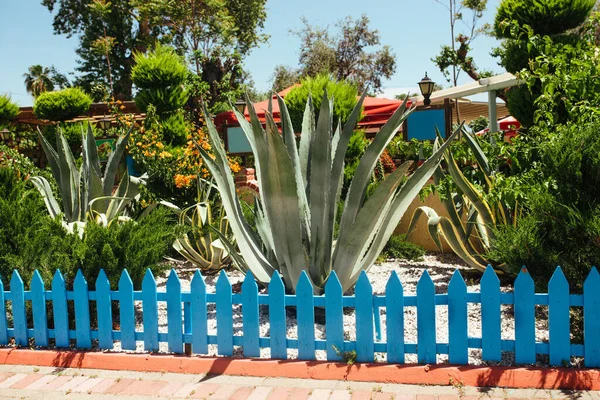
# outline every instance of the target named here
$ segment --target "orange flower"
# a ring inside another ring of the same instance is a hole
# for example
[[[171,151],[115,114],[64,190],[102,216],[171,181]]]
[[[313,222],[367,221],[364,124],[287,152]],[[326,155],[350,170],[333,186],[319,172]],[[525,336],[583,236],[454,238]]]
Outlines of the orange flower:
[[[121,110],[124,110],[125,108],[124,104],[123,106],[122,104],[120,107]]]

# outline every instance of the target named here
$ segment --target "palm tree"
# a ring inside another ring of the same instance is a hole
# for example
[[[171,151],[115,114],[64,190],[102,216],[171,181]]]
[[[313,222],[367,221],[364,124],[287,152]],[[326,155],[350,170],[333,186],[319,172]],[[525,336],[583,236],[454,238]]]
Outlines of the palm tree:
[[[31,94],[34,98],[38,97],[41,93],[54,90],[54,85],[52,81],[51,76],[52,72],[50,68],[43,67],[40,65],[33,65],[29,67],[28,72],[23,75],[25,79],[24,81],[26,88],[27,92]]]

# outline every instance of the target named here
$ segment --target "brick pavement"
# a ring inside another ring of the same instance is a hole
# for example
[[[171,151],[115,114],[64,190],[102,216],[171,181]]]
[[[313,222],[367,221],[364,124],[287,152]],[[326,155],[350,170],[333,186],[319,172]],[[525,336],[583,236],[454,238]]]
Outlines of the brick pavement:
[[[263,378],[162,373],[152,373],[82,369],[0,365],[0,399],[129,399],[133,400],[154,399],[258,400],[415,400],[536,399],[559,399],[600,400],[600,392],[521,389],[481,388],[454,386],[427,386],[372,383],[278,378]]]

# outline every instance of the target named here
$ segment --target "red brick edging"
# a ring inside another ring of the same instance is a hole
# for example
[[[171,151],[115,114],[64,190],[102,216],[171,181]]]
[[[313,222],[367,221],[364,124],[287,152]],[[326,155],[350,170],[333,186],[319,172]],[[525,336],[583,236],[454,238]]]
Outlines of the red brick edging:
[[[308,379],[362,381],[384,383],[438,385],[460,384],[468,386],[522,388],[592,390],[600,390],[600,369],[502,367],[498,366],[487,367],[469,366],[431,365],[363,364],[358,363],[351,366],[345,364],[320,361],[290,361],[254,359],[194,357],[155,354],[138,354],[18,349],[0,349],[0,364],[15,365],[29,365],[71,368],[89,368],[111,370],[126,370],[146,372],[165,372],[198,374],[203,373],[263,377],[282,377]]]

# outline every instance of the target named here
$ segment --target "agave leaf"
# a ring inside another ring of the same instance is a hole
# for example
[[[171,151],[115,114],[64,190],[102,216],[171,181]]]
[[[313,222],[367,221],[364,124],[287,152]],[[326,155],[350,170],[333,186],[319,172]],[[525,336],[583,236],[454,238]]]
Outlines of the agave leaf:
[[[440,252],[443,252],[443,247],[439,235],[438,225],[439,225],[440,218],[433,208],[425,206],[420,207],[416,208],[412,215],[407,234],[409,235],[413,232],[416,225],[421,216],[424,215],[428,218],[427,225],[430,236],[436,245]]]
[[[381,154],[399,128],[401,124],[408,116],[412,110],[406,111],[407,99],[400,106],[377,134],[362,156],[349,188],[343,213],[341,218],[340,227],[341,232],[345,227],[352,224],[365,198],[366,190],[377,162]]]
[[[43,177],[39,176],[31,177],[31,180],[38,190],[43,198],[51,218],[55,219],[58,216],[62,214],[62,212],[58,203],[47,180]]]
[[[111,195],[115,181],[116,176],[118,167],[126,148],[131,133],[133,128],[133,124],[131,126],[125,135],[120,137],[116,142],[114,151],[110,154],[106,165],[105,170],[103,182],[103,187],[104,195]]]
[[[438,166],[446,148],[457,135],[463,124],[442,144],[438,144],[437,150],[409,177],[401,188],[397,191],[391,206],[387,217],[375,237],[371,246],[360,263],[354,269],[352,276],[354,276],[363,269],[366,270],[372,266],[378,256],[381,252],[406,211],[421,189],[431,177]]]
[[[280,270],[285,278],[294,288],[300,276],[300,271],[308,265],[308,255],[302,241],[302,229],[296,183],[294,176],[293,165],[282,139],[270,114],[266,114],[267,122],[267,141],[268,149],[267,156],[268,164],[277,168],[268,168],[265,172],[265,177],[261,182],[261,192],[265,213],[268,219],[273,236],[277,238],[274,242],[274,248]]]
[[[72,152],[66,140],[60,131],[57,137],[57,142],[58,163],[60,171],[60,180],[57,181],[63,202],[64,213],[68,222],[81,221],[86,211],[86,206],[82,204],[80,172],[77,170]]]
[[[343,180],[344,160],[350,140],[361,114],[366,93],[363,93],[355,106],[343,128],[336,146],[332,146],[335,150],[331,170],[332,177],[331,179],[332,185],[331,192],[333,204],[337,205],[341,191],[341,187]]]
[[[311,223],[310,259],[309,272],[319,287],[327,277],[323,272],[330,269],[333,234],[329,221],[331,176],[329,172],[331,168],[331,131],[333,114],[326,90],[325,89],[316,129],[311,145],[311,164],[310,181],[311,189],[310,193]]]
[[[462,222],[461,215],[457,210],[457,203],[465,204],[460,194],[456,194],[456,199],[452,196],[445,198],[440,198],[440,200],[446,210],[448,214],[449,218],[455,226],[461,236],[461,237],[465,238],[466,236],[465,230]],[[434,181],[437,184],[446,176],[441,167],[438,167],[433,175]]]
[[[255,234],[245,220],[235,190],[235,186],[231,174],[228,161],[217,131],[209,117],[205,108],[204,112],[211,144],[214,151],[215,160],[199,146],[197,147],[206,165],[220,190],[221,198],[229,220],[231,228],[244,259],[244,265],[252,264],[252,271],[259,281],[268,282],[274,268],[262,252]],[[242,269],[238,255],[236,263]],[[250,113],[255,115],[257,121],[256,115],[250,106]],[[233,255],[234,250],[228,248],[229,253]],[[227,245],[226,241],[221,237],[222,242]],[[251,137],[255,133],[249,132]]]
[[[464,129],[462,133],[469,147],[473,153],[477,162],[479,166],[483,171],[485,175],[490,176],[491,171],[488,160],[485,154],[474,138]]]
[[[341,282],[348,281],[352,273],[351,269],[346,267],[349,265],[356,265],[362,255],[366,252],[378,230],[387,215],[396,191],[399,186],[405,178],[406,173],[412,164],[410,161],[402,165],[391,174],[379,185],[360,210],[353,224],[343,231],[340,231],[336,243],[336,247],[343,250],[335,253],[337,254],[333,268]]]
[[[448,170],[458,188],[463,192],[467,199],[471,202],[478,212],[479,216],[484,223],[480,226],[483,230],[482,234],[489,238],[490,234],[487,227],[495,225],[495,218],[487,203],[485,201],[479,192],[466,178],[462,173],[449,151],[444,154],[446,161]]]
[[[305,188],[308,195],[308,178],[310,174],[310,144],[316,128],[315,118],[313,106],[312,96],[309,94],[303,117],[302,130],[300,138],[299,157],[302,175],[305,183]]]
[[[83,164],[86,165],[87,164],[96,174],[99,178],[101,175],[101,167],[94,136],[90,123],[88,123],[87,135],[83,130],[83,125],[82,128],[82,139],[83,147],[82,145],[83,157]],[[108,195],[112,193],[108,193]]]
[[[58,162],[59,157],[57,152],[47,140],[41,132],[38,126],[37,132],[38,130],[38,137],[44,151],[49,164],[51,168],[52,173],[56,181],[59,182],[60,178],[60,171],[59,160]]]
[[[284,143],[292,162],[298,195],[302,220],[303,235],[305,241],[310,241],[310,223],[311,219],[309,206],[305,188],[306,186],[306,182],[302,172],[299,154],[296,144],[296,138],[290,115],[283,99],[277,94],[278,105],[279,104],[283,137]]]
[[[469,208],[469,211],[467,216],[465,233],[464,238],[465,240],[469,240],[470,237],[472,233],[474,227],[475,227],[478,216],[478,213],[475,207],[471,205]]]

